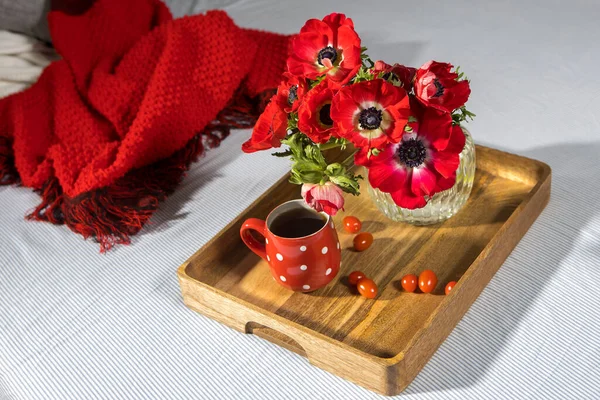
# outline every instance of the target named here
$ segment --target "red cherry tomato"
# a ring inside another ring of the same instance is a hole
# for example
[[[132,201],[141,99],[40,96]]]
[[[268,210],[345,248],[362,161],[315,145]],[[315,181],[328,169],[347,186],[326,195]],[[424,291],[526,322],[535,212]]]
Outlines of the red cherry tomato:
[[[361,278],[357,284],[357,288],[360,294],[364,297],[371,299],[375,298],[377,294],[378,290],[376,283],[372,280],[367,278]]]
[[[412,274],[407,274],[402,278],[401,283],[403,289],[407,292],[413,292],[416,290],[417,286],[417,281],[418,279],[416,275]]]
[[[452,281],[448,283],[445,288],[445,293],[447,296],[454,287],[456,283],[456,281]]]
[[[429,270],[424,270],[419,276],[418,284],[420,289],[424,293],[431,293],[435,288],[437,284],[437,276],[433,271]]]
[[[348,277],[348,279],[349,283],[356,286],[359,280],[366,277],[366,275],[361,271],[353,271]]]
[[[357,251],[361,252],[369,248],[373,242],[373,237],[371,233],[367,232],[362,232],[355,236],[353,242],[354,247]]]
[[[347,216],[343,218],[343,222],[344,228],[348,233],[357,233],[361,230],[362,224],[361,222],[357,217],[353,216]]]

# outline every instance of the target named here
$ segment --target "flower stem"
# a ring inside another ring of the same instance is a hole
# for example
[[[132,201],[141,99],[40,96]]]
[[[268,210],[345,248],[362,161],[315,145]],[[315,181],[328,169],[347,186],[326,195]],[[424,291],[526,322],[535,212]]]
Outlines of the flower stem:
[[[321,151],[339,147],[341,147],[342,144],[333,142],[334,143],[327,143],[319,145],[319,148]]]
[[[346,167],[349,167],[352,162],[353,162],[354,156],[358,151],[359,150],[356,150],[352,152],[345,160],[341,162],[342,165]]]

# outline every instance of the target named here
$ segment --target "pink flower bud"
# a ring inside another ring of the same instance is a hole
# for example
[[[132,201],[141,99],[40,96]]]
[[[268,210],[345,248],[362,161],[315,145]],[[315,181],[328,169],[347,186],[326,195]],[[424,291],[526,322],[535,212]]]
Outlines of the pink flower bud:
[[[324,212],[333,217],[341,208],[343,211],[344,201],[343,192],[339,187],[331,182],[327,182],[323,185],[307,183],[303,184],[301,194],[306,203],[318,212]]]

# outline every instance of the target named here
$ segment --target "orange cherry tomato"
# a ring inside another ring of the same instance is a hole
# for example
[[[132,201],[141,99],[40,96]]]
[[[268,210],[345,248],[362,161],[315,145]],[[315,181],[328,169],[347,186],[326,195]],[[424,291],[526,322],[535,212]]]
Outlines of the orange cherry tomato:
[[[445,293],[447,296],[454,287],[456,283],[456,281],[452,281],[448,283],[445,288]]]
[[[364,297],[371,299],[375,298],[377,294],[378,290],[376,283],[372,280],[367,278],[361,278],[357,284],[357,288],[360,294]]]
[[[353,216],[347,216],[343,218],[343,222],[344,228],[348,233],[357,233],[361,230],[362,224],[361,222],[357,217]]]
[[[437,276],[433,271],[429,270],[424,270],[419,276],[418,283],[419,287],[423,293],[431,293],[435,288],[437,284]]]
[[[361,271],[353,271],[348,277],[348,279],[349,283],[356,286],[359,280],[366,277],[366,275]]]
[[[401,283],[403,289],[407,292],[413,292],[416,290],[417,286],[417,281],[418,279],[416,275],[412,274],[407,274],[402,278]]]
[[[354,237],[353,243],[355,250],[361,252],[369,248],[373,242],[373,237],[371,233],[367,232],[362,232],[360,233]]]

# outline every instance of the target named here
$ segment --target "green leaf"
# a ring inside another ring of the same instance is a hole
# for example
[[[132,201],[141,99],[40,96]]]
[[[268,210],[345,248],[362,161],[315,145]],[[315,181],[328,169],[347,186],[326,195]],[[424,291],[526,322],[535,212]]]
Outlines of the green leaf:
[[[327,164],[321,151],[318,146],[314,145],[309,146],[305,147],[304,152],[306,156],[306,159],[311,161],[316,165],[317,165],[323,169],[326,168]]]
[[[344,192],[349,193],[355,195],[359,195],[360,193],[358,179],[358,177],[354,176],[341,175],[339,176],[335,176],[328,179],[342,189]]]
[[[468,120],[473,120],[476,115],[465,108],[467,106],[463,106],[453,112],[452,115],[453,124],[456,125],[460,125],[461,122],[468,122]]]
[[[343,175],[346,173],[346,169],[342,164],[338,163],[332,163],[327,166],[325,170],[325,174],[331,177],[332,176],[336,176]]]
[[[419,121],[417,119],[417,118],[411,115],[411,116],[408,117],[408,122],[410,123]]]
[[[294,184],[301,185],[305,183],[310,183],[317,184],[321,182],[321,175],[313,173],[308,173],[302,174],[297,171],[292,169],[290,175],[289,182]]]
[[[288,116],[288,127],[287,125],[288,130],[294,131],[298,130],[297,124],[298,122],[298,117],[297,112],[291,112]]]
[[[292,154],[291,150],[287,149],[287,150],[281,152],[277,152],[271,154],[274,156],[277,157],[287,157],[292,155]]]

